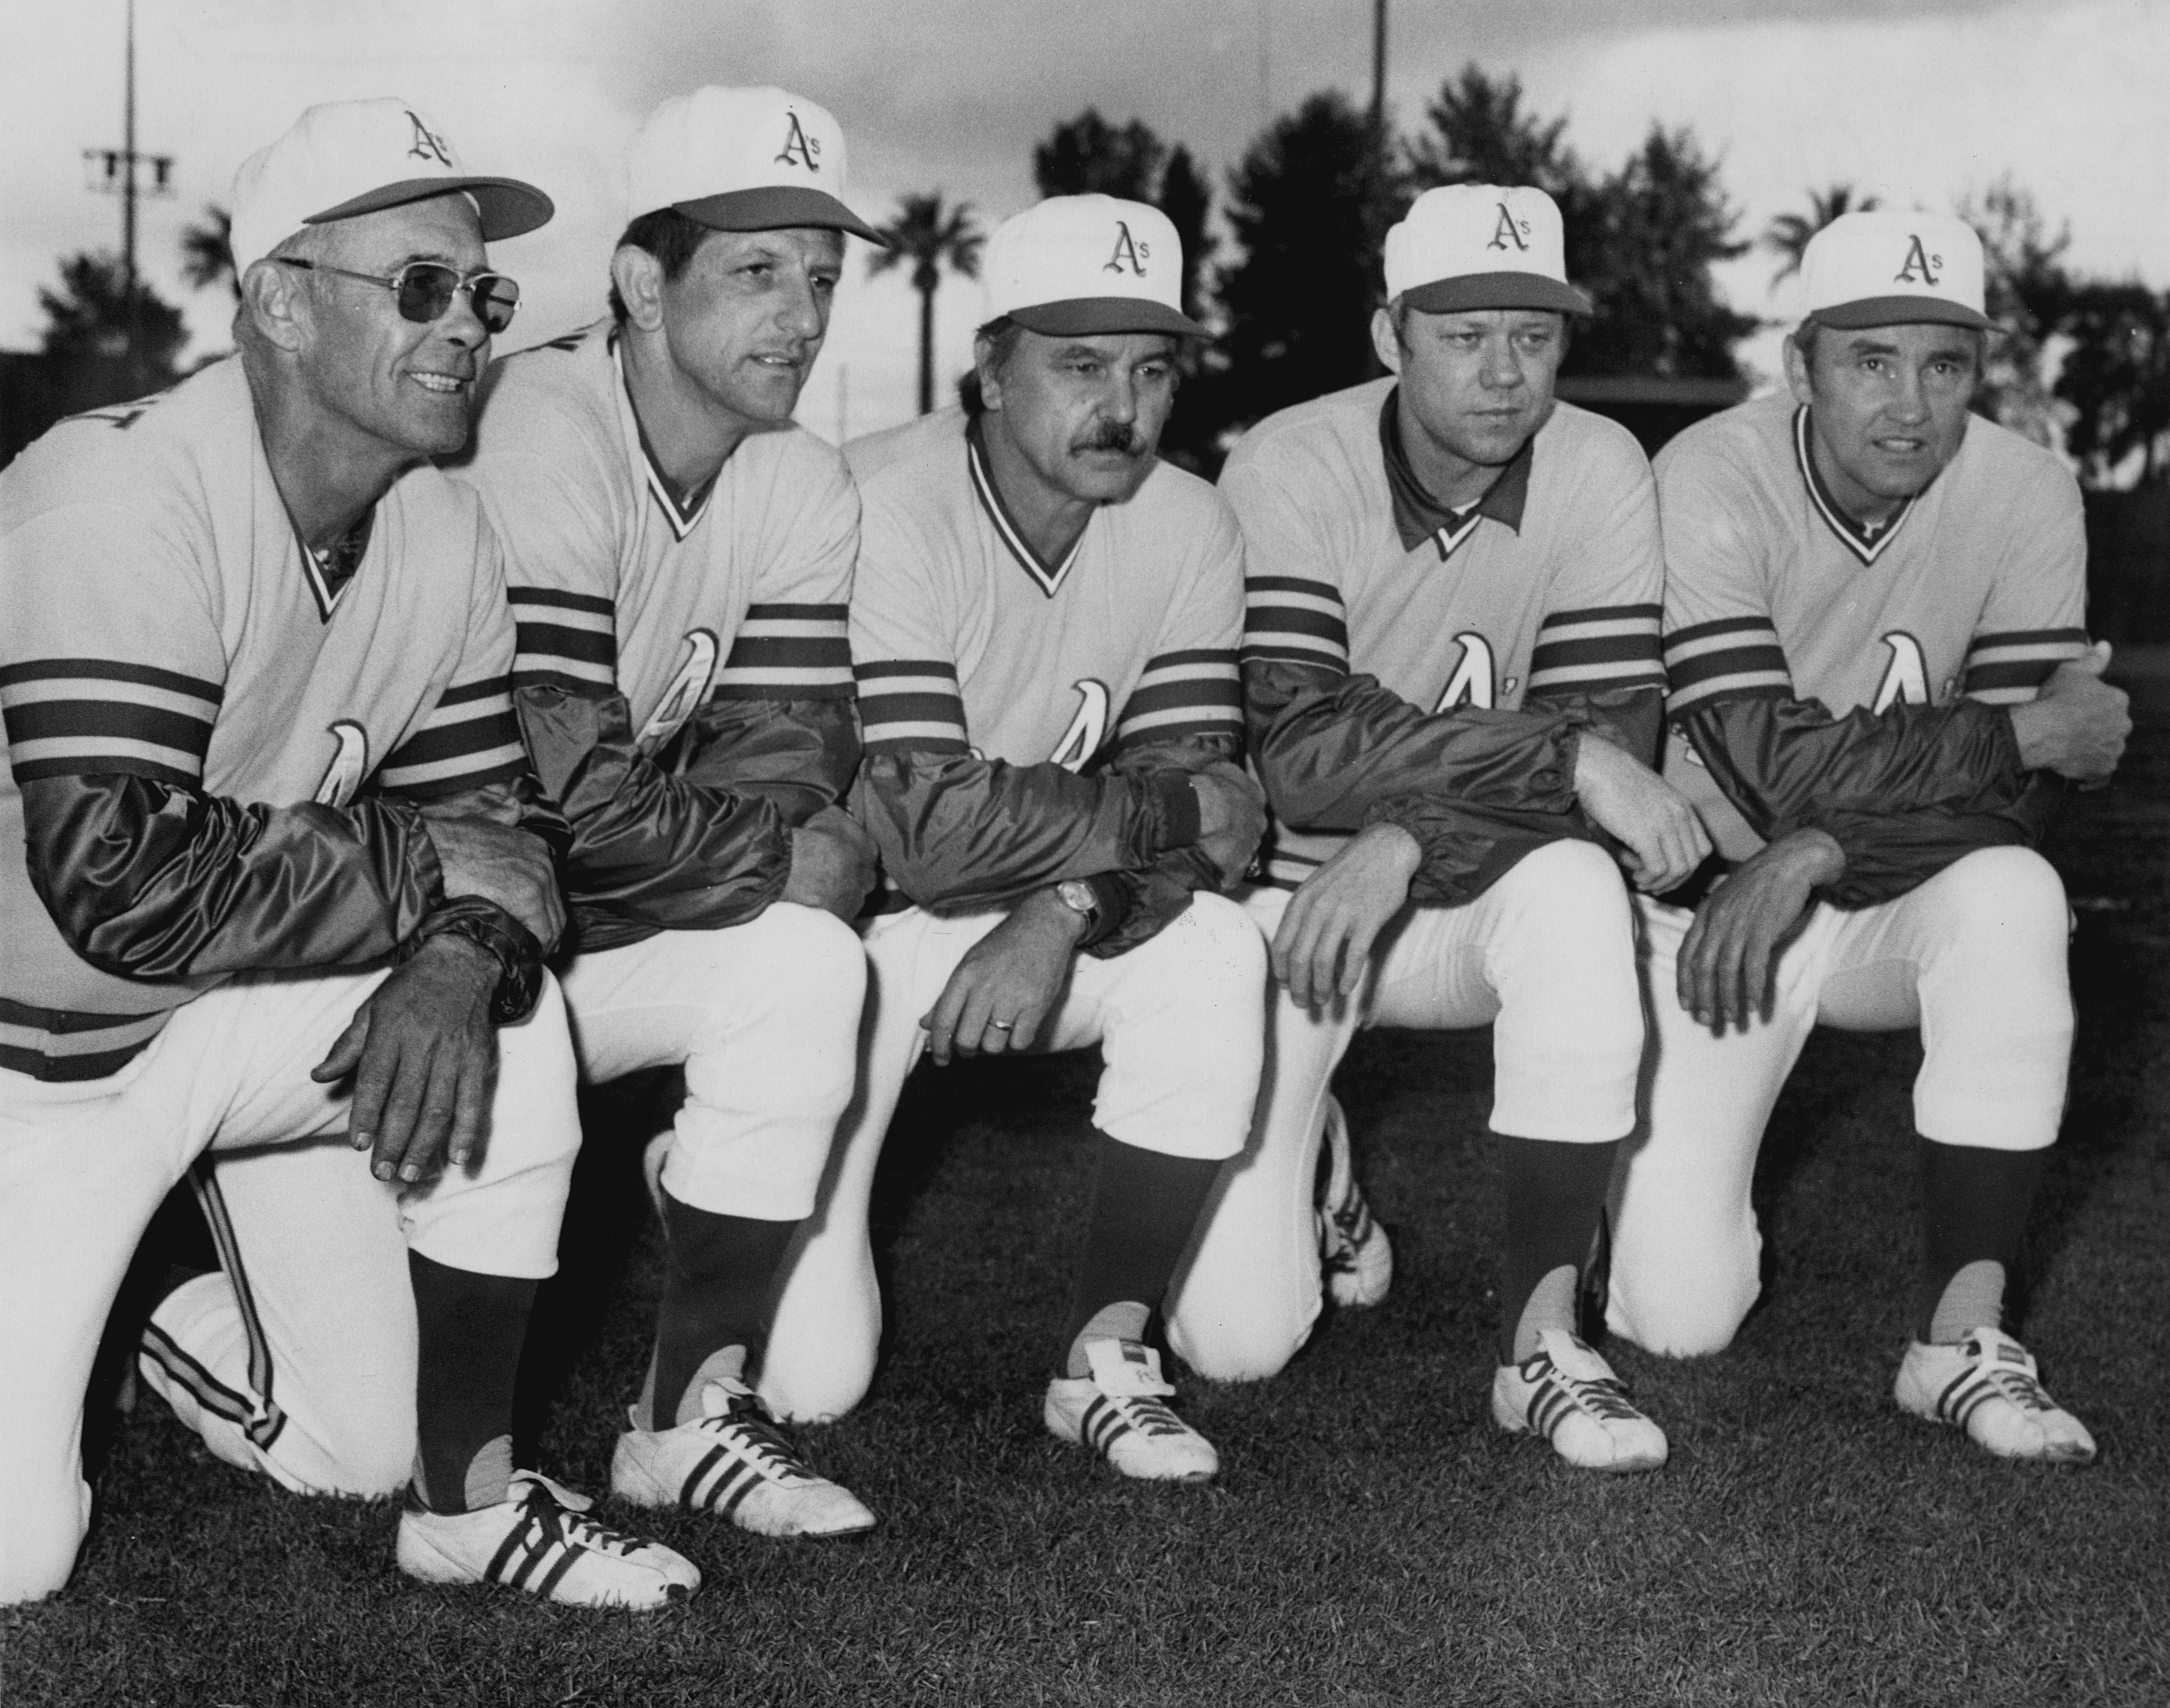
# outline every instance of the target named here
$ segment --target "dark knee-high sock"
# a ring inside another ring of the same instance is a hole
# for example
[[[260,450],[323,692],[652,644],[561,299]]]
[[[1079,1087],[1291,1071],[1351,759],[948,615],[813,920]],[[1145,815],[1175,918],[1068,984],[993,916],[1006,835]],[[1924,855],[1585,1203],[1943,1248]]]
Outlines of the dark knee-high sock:
[[[1498,1345],[1500,1362],[1510,1364],[1536,1350],[1535,1334],[1542,1326],[1574,1326],[1577,1281],[1590,1257],[1618,1150],[1618,1141],[1585,1144],[1497,1135],[1505,1185],[1505,1222]]]
[[[411,1251],[408,1254],[418,1326],[416,1487],[424,1503],[439,1513],[458,1513],[503,1500],[511,1470],[512,1413],[516,1377],[537,1282],[452,1268]]]
[[[1122,1338],[1141,1339],[1153,1310],[1157,1310],[1222,1166],[1219,1161],[1172,1156],[1130,1145],[1098,1133],[1098,1173],[1085,1246],[1064,1343],[1062,1372],[1075,1378],[1089,1373],[1081,1347],[1086,1329],[1108,1312],[1107,1323]]]
[[[659,1313],[649,1409],[650,1428],[668,1428],[684,1420],[680,1412],[690,1398],[698,1414],[698,1396],[687,1392],[705,1362],[723,1348],[744,1348],[748,1360],[756,1356],[766,1331],[777,1273],[799,1223],[745,1218],[706,1212],[677,1200],[666,1191],[662,1194],[668,1248],[665,1287]]]
[[[1921,1144],[1923,1263],[1916,1312],[1919,1337],[1928,1342],[1956,1342],[1976,1328],[2001,1326],[2005,1281],[2016,1265],[2032,1203],[2049,1155],[2047,1148],[2022,1152],[1944,1144],[1922,1139]]]

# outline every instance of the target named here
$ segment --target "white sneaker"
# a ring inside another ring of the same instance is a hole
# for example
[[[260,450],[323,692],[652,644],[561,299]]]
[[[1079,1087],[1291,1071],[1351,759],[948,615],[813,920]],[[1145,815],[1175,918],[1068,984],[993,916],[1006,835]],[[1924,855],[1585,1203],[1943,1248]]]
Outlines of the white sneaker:
[[[1161,1377],[1157,1352],[1138,1342],[1107,1338],[1085,1342],[1092,1374],[1085,1378],[1057,1378],[1049,1384],[1042,1412],[1046,1428],[1061,1440],[1088,1445],[1123,1475],[1140,1479],[1203,1481],[1216,1474],[1218,1456],[1211,1444],[1178,1417],[1162,1401],[1176,1390]]]
[[[1498,1367],[1491,1401],[1496,1423],[1510,1433],[1532,1433],[1546,1437],[1560,1456],[1576,1468],[1615,1473],[1654,1470],[1665,1464],[1670,1449],[1664,1432],[1628,1400],[1624,1388],[1606,1360],[1579,1337],[1563,1330],[1550,1327],[1539,1332],[1539,1351],[1518,1363]]]
[[[1338,1307],[1364,1307],[1378,1304],[1388,1294],[1392,1275],[1392,1252],[1387,1236],[1373,1217],[1354,1173],[1345,1117],[1337,1098],[1328,1096],[1323,1140],[1330,1163],[1328,1178],[1316,1214],[1323,1270],[1328,1294]]]
[[[853,1494],[808,1469],[758,1396],[736,1380],[714,1377],[703,1384],[702,1417],[661,1432],[631,1429],[620,1436],[612,1460],[612,1492],[637,1505],[720,1513],[746,1530],[769,1536],[836,1535],[864,1531],[875,1526],[875,1516]]]
[[[513,1475],[505,1502],[462,1514],[439,1514],[409,1503],[400,1517],[395,1552],[399,1570],[415,1578],[441,1583],[499,1583],[568,1605],[650,1609],[687,1599],[699,1586],[702,1575],[692,1564],[668,1547],[607,1529],[584,1515],[592,1503],[539,1473],[521,1470]]]
[[[2018,1341],[1996,1329],[1984,1326],[1956,1344],[1911,1342],[1895,1382],[1895,1399],[1902,1410],[1929,1421],[1961,1427],[1979,1446],[2001,1457],[2076,1464],[2089,1463],[2097,1454],[2093,1438],[2079,1420],[2057,1405],[2039,1383],[2036,1361]]]

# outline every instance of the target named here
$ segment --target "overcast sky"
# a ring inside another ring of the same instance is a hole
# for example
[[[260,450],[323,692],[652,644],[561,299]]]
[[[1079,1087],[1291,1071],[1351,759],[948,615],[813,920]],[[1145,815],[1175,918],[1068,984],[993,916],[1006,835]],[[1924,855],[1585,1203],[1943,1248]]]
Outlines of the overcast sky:
[[[1321,86],[1369,96],[1370,0],[138,0],[138,149],[176,157],[174,196],[142,204],[138,252],[148,277],[188,307],[200,350],[224,347],[227,302],[179,284],[177,237],[227,186],[238,162],[314,101],[394,93],[428,111],[470,166],[529,177],[558,200],[553,225],[494,252],[528,293],[508,348],[554,334],[598,312],[609,246],[623,222],[620,160],[633,127],[657,101],[703,83],[777,83],[831,107],[847,131],[852,202],[879,220],[901,191],[937,188],[972,201],[989,223],[1029,203],[1031,144],[1088,104],[1118,120],[1136,115],[1201,157],[1216,187],[1263,124]],[[1941,208],[2008,172],[2072,232],[2075,265],[2170,287],[2170,0],[1391,0],[1389,102],[1405,129],[1465,61],[1520,76],[1537,112],[1567,115],[1571,144],[1595,167],[1617,164],[1654,121],[1689,126],[1718,155],[1746,236],[1835,179],[1878,188],[1889,201]],[[86,189],[82,150],[120,141],[125,0],[10,1],[0,33],[0,346],[29,347],[41,323],[35,295],[63,253],[118,244],[118,202]],[[819,431],[867,431],[911,408],[916,299],[897,275],[869,281],[855,259],[801,415]],[[971,283],[943,287],[938,345],[944,374],[961,365],[984,299]],[[1737,307],[1778,318],[1792,308],[1759,253],[1721,275]]]

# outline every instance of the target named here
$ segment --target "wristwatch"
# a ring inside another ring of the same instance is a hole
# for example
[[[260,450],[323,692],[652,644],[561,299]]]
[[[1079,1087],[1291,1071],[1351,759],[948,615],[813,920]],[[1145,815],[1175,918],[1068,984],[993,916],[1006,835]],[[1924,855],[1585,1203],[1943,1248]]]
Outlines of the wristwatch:
[[[1082,880],[1061,880],[1054,888],[1058,900],[1066,907],[1083,916],[1088,926],[1098,918],[1098,908],[1096,893],[1090,883]]]

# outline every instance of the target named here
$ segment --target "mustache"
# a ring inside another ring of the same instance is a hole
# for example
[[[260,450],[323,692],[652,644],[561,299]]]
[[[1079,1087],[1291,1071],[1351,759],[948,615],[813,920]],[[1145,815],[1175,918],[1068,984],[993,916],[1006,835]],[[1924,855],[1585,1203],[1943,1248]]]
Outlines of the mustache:
[[[1110,420],[1101,422],[1080,439],[1073,442],[1074,451],[1117,451],[1134,457],[1143,455],[1146,446],[1143,439],[1130,424]]]

